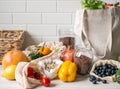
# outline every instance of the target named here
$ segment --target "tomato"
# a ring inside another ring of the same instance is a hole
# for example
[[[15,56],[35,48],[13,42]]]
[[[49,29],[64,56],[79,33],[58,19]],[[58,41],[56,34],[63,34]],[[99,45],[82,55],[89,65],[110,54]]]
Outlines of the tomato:
[[[106,3],[105,8],[108,8],[114,5],[112,4],[107,4]]]
[[[34,78],[34,76],[29,74],[28,73],[27,77],[32,78]]]
[[[31,67],[28,67],[28,71],[27,69],[28,75],[33,75],[34,71],[35,70]]]
[[[42,79],[42,85],[47,87],[50,86],[50,78],[44,77]]]
[[[40,79],[41,78],[41,74],[39,72],[35,72],[34,75],[35,79]]]

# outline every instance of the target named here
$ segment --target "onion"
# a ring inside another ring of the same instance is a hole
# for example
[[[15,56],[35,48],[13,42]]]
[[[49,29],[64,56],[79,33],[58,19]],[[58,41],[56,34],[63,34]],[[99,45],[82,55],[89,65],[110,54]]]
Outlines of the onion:
[[[70,46],[68,46],[67,49],[62,52],[60,58],[62,61],[70,60],[70,61],[74,62],[74,55],[75,51],[73,49],[72,50]]]

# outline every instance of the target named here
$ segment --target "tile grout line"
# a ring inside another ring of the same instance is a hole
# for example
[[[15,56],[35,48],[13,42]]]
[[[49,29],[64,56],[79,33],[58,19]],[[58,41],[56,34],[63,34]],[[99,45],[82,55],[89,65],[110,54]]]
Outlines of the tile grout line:
[[[56,14],[57,12],[57,5],[58,1],[56,0]]]
[[[43,19],[42,16],[43,18],[43,13],[41,13],[41,24],[43,24]]]
[[[27,2],[29,1],[26,0],[25,3],[25,12],[27,12]]]
[[[12,21],[12,25],[13,23],[13,13],[11,13]]]

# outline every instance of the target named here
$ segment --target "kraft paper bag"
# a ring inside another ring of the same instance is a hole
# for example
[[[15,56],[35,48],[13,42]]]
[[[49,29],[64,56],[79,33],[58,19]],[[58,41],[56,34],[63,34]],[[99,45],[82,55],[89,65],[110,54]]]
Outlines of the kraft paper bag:
[[[120,8],[115,8],[115,7],[113,8],[106,9],[94,10],[79,10],[76,12],[76,16],[75,20],[74,29],[75,34],[78,35],[81,41],[81,46],[91,48],[95,59],[102,58],[109,58],[116,59],[120,54]]]

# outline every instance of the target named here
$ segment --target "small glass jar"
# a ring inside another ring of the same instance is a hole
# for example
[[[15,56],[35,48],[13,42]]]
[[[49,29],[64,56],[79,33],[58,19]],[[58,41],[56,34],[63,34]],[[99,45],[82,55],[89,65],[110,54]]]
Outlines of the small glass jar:
[[[71,46],[72,49],[74,49],[75,45],[75,35],[73,31],[71,30],[73,29],[68,30],[70,29],[60,29],[59,32],[59,41],[63,43],[63,45],[67,46],[65,47]]]
[[[76,64],[78,68],[78,71],[77,69],[78,74],[80,74],[85,75],[89,73],[92,65],[92,57],[93,59],[92,51],[88,48],[83,48],[79,46],[77,46],[75,52],[74,57],[74,61]]]

